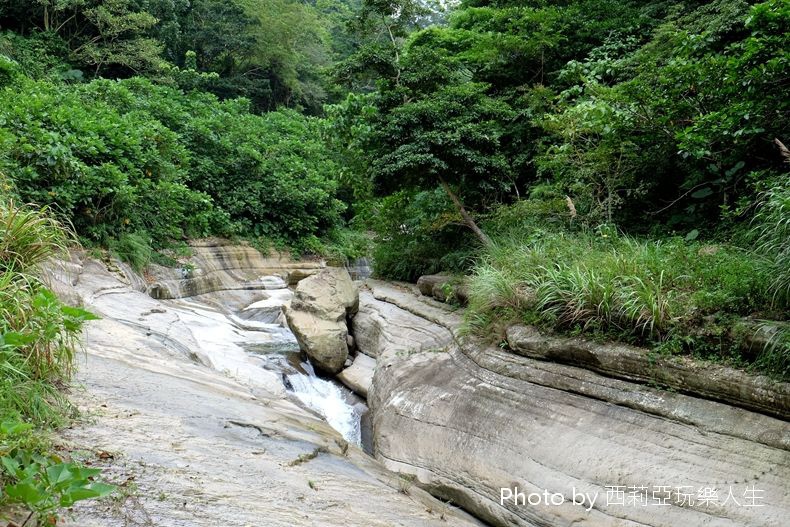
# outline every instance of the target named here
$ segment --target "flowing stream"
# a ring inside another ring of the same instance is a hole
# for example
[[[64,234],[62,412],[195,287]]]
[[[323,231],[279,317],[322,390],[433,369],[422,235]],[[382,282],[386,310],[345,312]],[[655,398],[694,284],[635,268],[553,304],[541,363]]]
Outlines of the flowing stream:
[[[246,347],[249,352],[261,358],[263,368],[280,374],[285,387],[303,405],[319,414],[349,442],[362,446],[363,433],[361,421],[368,410],[365,402],[343,386],[332,380],[321,378],[300,351],[295,339],[292,335],[293,343],[265,344],[257,344]],[[281,327],[277,326],[278,330],[283,331]]]
[[[271,342],[253,344],[245,346],[248,351],[261,359],[263,368],[280,374],[285,388],[303,405],[319,414],[348,441],[369,450],[366,417],[368,410],[364,400],[336,381],[319,376],[307,358],[301,351],[294,335],[283,321],[282,306],[291,297],[291,292],[285,287],[267,291],[268,299],[252,303],[231,318],[237,323],[268,334],[272,337]],[[364,261],[360,272],[365,273],[368,262]]]
[[[264,285],[264,299],[249,303],[250,296],[231,291],[215,295],[210,298],[192,297],[171,301],[174,306],[178,306],[182,321],[188,322],[193,334],[199,338],[209,352],[208,362],[216,369],[227,372],[243,381],[253,383],[271,383],[273,377],[279,379],[297,403],[319,414],[349,442],[363,447],[363,436],[368,436],[361,422],[368,410],[364,401],[336,381],[319,376],[301,351],[294,335],[287,326],[282,315],[282,309],[292,296],[284,281],[276,277],[263,277],[258,281]],[[259,375],[255,370],[256,366],[277,375]],[[239,303],[240,298],[248,298],[247,302]]]

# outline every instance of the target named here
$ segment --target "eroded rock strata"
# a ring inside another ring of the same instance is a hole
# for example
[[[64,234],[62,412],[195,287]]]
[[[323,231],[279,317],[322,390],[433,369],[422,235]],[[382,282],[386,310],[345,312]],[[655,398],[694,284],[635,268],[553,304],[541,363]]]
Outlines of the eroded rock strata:
[[[715,400],[715,391],[697,397],[609,376],[592,369],[519,355],[500,348],[464,343],[458,334],[460,318],[451,308],[417,295],[413,288],[370,281],[360,297],[360,309],[353,326],[360,351],[378,358],[369,400],[373,415],[375,455],[391,469],[415,475],[419,482],[437,496],[450,500],[492,524],[500,526],[781,526],[790,515],[787,483],[790,479],[790,427],[785,420]],[[511,499],[501,504],[502,488],[516,488],[528,494],[546,492],[564,497],[563,504],[515,505]],[[772,386],[755,383],[773,395],[762,394],[760,400],[780,400],[787,386]],[[748,507],[749,488],[759,490],[759,507]],[[630,504],[618,504],[617,488],[629,494]],[[708,489],[715,489],[717,500],[699,499]],[[588,496],[584,504],[573,504],[574,492]]]
[[[225,276],[217,282],[205,282],[196,289],[200,294],[177,299],[151,298],[144,280],[119,262],[98,262],[81,253],[52,270],[51,284],[63,296],[103,317],[85,325],[84,351],[77,360],[77,384],[70,397],[86,416],[63,434],[62,442],[96,467],[103,467],[106,479],[122,487],[112,500],[82,502],[68,513],[65,524],[71,527],[117,527],[140,525],[206,527],[264,525],[268,527],[318,526],[322,527],[465,526],[481,525],[477,520],[435,499],[416,487],[402,493],[397,476],[345,440],[322,419],[289,396],[279,373],[264,369],[254,351],[257,346],[270,347],[294,338],[286,328],[280,328],[271,318],[290,298],[284,279],[301,266],[282,258],[280,268],[247,266],[246,258],[236,261],[232,255],[247,252],[216,244],[218,253],[209,259],[210,248],[198,252],[202,261],[222,262],[202,270],[204,275]],[[186,291],[174,282],[172,291]]]

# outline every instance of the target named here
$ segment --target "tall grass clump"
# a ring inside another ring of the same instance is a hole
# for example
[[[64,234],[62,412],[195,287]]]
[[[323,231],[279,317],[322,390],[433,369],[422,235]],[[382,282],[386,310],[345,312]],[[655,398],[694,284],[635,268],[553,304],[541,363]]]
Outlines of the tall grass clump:
[[[0,203],[0,271],[5,272],[16,272],[22,275],[28,274],[46,261],[54,257],[63,256],[66,252],[70,237],[69,231],[60,223],[50,216],[46,208],[41,209],[31,206],[18,206],[12,201],[8,200]]]
[[[790,176],[784,175],[782,181],[764,193],[762,201],[753,220],[752,234],[755,240],[756,249],[770,262],[772,279],[770,284],[771,300],[775,308],[787,311],[790,306]],[[790,378],[790,329],[786,326],[775,328],[766,346],[758,356],[756,362],[766,370],[778,372],[786,378]],[[790,164],[790,155],[784,147],[782,150]]]
[[[50,215],[48,210],[30,205],[18,205],[7,198],[0,200],[0,357],[0,508],[8,503],[20,504],[30,510],[25,525],[32,520],[38,525],[56,525],[60,508],[70,507],[76,501],[106,496],[116,488],[95,480],[101,471],[65,461],[49,453],[47,431],[65,424],[71,407],[61,391],[71,372],[78,334],[84,321],[94,318],[89,312],[62,304],[40,279],[41,267],[56,258],[65,256],[72,239],[70,232]]]
[[[2,375],[0,386],[0,408],[4,415],[14,415],[30,420],[39,425],[52,425],[60,423],[67,406],[59,391],[60,384],[70,376],[78,335],[83,321],[93,318],[90,313],[78,308],[63,305],[40,279],[41,266],[54,258],[64,256],[73,238],[69,230],[53,218],[47,209],[28,205],[18,205],[7,199],[0,202],[0,311],[2,318],[0,325],[0,371]]]
[[[773,279],[771,285],[772,299],[777,306],[785,306],[790,305],[790,176],[786,176],[784,183],[776,186],[765,193],[763,201],[754,218],[753,234],[755,235],[757,250],[772,261],[772,271]]]
[[[151,239],[144,231],[122,234],[116,239],[109,239],[107,245],[110,253],[119,259],[128,263],[137,271],[141,271],[152,261],[155,253],[151,245]]]
[[[776,268],[771,259],[732,246],[705,244],[680,238],[645,241],[622,235],[610,229],[597,232],[555,233],[532,229],[524,237],[510,235],[497,241],[476,266],[470,284],[470,306],[467,317],[468,330],[487,335],[513,322],[533,324],[565,333],[598,336],[681,351],[695,351],[690,348],[727,355],[732,350],[718,343],[737,317],[784,319],[788,314],[776,305]]]

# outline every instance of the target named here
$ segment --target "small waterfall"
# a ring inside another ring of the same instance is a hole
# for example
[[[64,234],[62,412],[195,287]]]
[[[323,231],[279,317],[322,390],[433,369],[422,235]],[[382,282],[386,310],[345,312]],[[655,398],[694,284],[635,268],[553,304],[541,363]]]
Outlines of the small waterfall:
[[[303,359],[296,338],[287,326],[282,315],[282,307],[293,295],[280,278],[262,277],[257,281],[274,287],[263,291],[240,289],[217,292],[196,297],[188,297],[170,301],[171,308],[182,322],[189,323],[193,336],[201,341],[205,355],[203,362],[221,371],[227,371],[246,382],[271,384],[273,376],[259,369],[275,373],[296,400],[322,417],[350,443],[361,445],[361,418],[368,411],[364,401],[340,384],[318,376],[309,361]]]
[[[365,402],[339,383],[319,377],[308,360],[303,360],[298,344],[289,329],[277,326],[276,332],[288,335],[288,339],[279,338],[270,343],[257,343],[245,346],[248,352],[261,359],[263,369],[280,373],[285,387],[300,402],[323,417],[329,425],[340,433],[345,440],[358,446],[362,445],[361,417],[368,411]],[[268,332],[274,332],[276,328],[269,324]],[[267,331],[262,323],[258,331]]]
[[[324,417],[328,423],[348,441],[358,446],[361,445],[360,415],[356,409],[356,405],[352,405],[352,396],[349,391],[335,383],[318,377],[312,367],[308,362],[301,363],[307,374],[297,373],[286,375],[286,379],[292,388],[295,396],[306,405]]]
[[[366,257],[361,257],[348,262],[345,266],[353,280],[364,280],[368,278],[372,275],[372,265],[370,259]]]

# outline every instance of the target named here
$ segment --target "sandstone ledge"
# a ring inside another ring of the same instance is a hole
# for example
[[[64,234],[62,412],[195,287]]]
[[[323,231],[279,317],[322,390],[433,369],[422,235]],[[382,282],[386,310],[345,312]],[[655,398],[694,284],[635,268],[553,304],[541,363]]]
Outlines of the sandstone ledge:
[[[720,401],[740,407],[786,419],[790,419],[790,384],[716,364],[705,364],[677,357],[668,358],[652,356],[647,350],[616,343],[601,344],[577,338],[564,338],[543,335],[533,327],[515,325],[507,329],[507,342],[513,352],[527,357],[582,367],[607,376],[645,384],[654,384],[689,394]]]
[[[497,526],[573,525],[578,526],[781,526],[790,513],[786,498],[790,476],[790,423],[732,405],[600,374],[587,368],[532,358],[470,341],[462,344],[458,334],[459,314],[417,294],[412,287],[372,282],[360,303],[361,320],[356,329],[370,321],[376,328],[366,351],[378,357],[374,380],[368,399],[373,415],[375,455],[391,469],[416,475],[420,486]],[[667,507],[626,507],[598,503],[589,511],[578,505],[520,507],[499,503],[499,488],[516,486],[528,492],[557,491],[569,500],[572,489],[605,495],[608,484],[635,487],[661,485],[728,488],[732,484],[741,494],[748,483],[764,491],[764,508],[686,505],[674,498]],[[425,336],[440,337],[443,347],[425,346]]]

